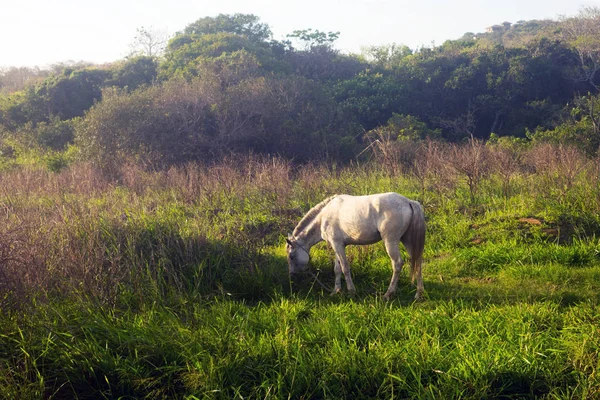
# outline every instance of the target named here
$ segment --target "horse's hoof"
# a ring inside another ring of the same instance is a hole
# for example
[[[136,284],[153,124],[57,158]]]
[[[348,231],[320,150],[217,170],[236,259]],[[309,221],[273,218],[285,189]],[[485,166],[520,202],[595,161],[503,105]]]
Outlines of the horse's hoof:
[[[330,294],[330,296],[335,296],[341,294],[341,289],[334,289]]]

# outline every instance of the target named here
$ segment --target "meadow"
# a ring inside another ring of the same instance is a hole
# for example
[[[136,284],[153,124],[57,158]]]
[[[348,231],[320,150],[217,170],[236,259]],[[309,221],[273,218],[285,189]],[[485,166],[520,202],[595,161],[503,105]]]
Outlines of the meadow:
[[[79,163],[54,172],[40,167],[13,168],[0,173],[0,399],[177,398],[189,399],[254,398],[268,399],[399,398],[507,398],[586,399],[600,397],[600,313],[598,307],[600,296],[600,163],[569,147],[548,145],[520,146],[483,144],[445,145],[430,142],[390,157],[381,152],[376,160],[340,166],[335,164],[297,165],[279,158],[232,156],[212,165],[191,164],[154,171],[135,164],[123,165],[117,177],[108,178],[91,164]],[[289,281],[284,245],[286,236],[313,205],[334,193],[363,194],[396,191],[423,203],[428,225],[423,271],[426,299],[414,303],[415,289],[404,270],[395,299],[388,302],[381,300],[391,276],[391,266],[382,244],[348,248],[357,295],[330,296],[326,287],[333,287],[333,253],[323,242],[313,249],[310,266],[322,284],[310,277]]]

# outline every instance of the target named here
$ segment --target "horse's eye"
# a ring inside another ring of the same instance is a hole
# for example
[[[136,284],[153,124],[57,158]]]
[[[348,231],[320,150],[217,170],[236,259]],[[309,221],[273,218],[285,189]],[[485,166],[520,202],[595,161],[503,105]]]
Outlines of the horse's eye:
[[[289,258],[293,260],[294,259],[295,259],[296,254],[294,253],[290,253]]]

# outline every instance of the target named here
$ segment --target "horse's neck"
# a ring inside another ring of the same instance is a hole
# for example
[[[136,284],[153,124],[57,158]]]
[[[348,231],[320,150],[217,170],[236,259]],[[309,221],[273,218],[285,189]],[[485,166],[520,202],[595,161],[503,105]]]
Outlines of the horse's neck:
[[[321,218],[317,217],[301,232],[297,235],[296,239],[301,245],[307,248],[311,247],[317,243],[323,240],[321,234],[320,219]]]

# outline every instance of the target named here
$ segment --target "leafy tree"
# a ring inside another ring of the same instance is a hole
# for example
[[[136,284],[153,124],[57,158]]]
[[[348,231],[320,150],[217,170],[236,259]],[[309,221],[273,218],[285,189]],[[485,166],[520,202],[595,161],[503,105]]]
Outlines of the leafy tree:
[[[201,155],[206,140],[215,134],[213,119],[213,106],[210,100],[211,89],[206,87],[201,81],[196,81],[194,86],[182,81],[172,81],[161,87],[156,86],[129,92],[117,88],[105,89],[103,97],[103,101],[92,107],[76,130],[76,141],[82,149],[82,154],[110,173],[115,173],[120,165],[130,157],[161,164],[169,164],[188,161]]]
[[[396,134],[398,140],[402,141],[413,140],[413,141],[429,139],[439,139],[441,135],[441,131],[439,129],[433,130],[428,127],[425,123],[418,118],[414,116],[394,113],[392,117],[387,122],[386,128],[390,130]]]
[[[537,141],[548,141],[556,143],[564,143],[573,145],[578,147],[591,155],[596,155],[600,149],[600,96],[588,94],[583,96],[576,96],[563,110],[563,122],[552,129],[545,129],[539,128],[534,131],[529,133],[529,137]]]
[[[245,14],[237,13],[232,15],[224,14],[220,14],[216,17],[208,17],[202,18],[191,24],[186,27],[183,32],[186,35],[202,35],[224,33],[228,33],[246,37],[249,40],[253,42],[265,42],[271,38],[272,34],[269,25],[259,22],[260,18],[251,14]]]
[[[33,120],[33,117],[31,107],[31,100],[35,101],[37,98],[33,92],[33,88],[26,89],[28,90],[13,93],[8,96],[0,96],[0,126],[4,128],[4,130],[13,131],[28,122]]]
[[[386,133],[395,146],[400,143],[405,156],[416,139],[440,135],[451,141],[485,139],[491,135],[520,137],[535,129],[535,138],[545,136],[583,142],[587,149],[596,148],[595,107],[573,96],[584,89],[596,94],[594,27],[595,9],[587,9],[576,18],[557,21],[521,21],[492,34],[468,32],[461,39],[445,41],[441,46],[413,50],[401,45],[374,46],[363,50],[363,56],[344,55],[333,47],[340,33],[308,29],[295,31],[284,42],[272,41],[270,28],[255,16],[247,14],[222,15],[196,20],[168,42],[164,57],[158,57],[151,29],[138,29],[138,50],[148,54],[131,57],[106,67],[59,65],[49,77],[0,96],[0,127],[5,135],[27,137],[35,145],[58,149],[71,140],[64,122],[84,116],[81,124],[75,123],[77,141],[91,158],[108,166],[129,155],[167,165],[187,160],[210,159],[227,151],[276,153],[300,160],[325,157],[350,158],[365,148],[363,131]],[[0,74],[0,84],[5,85],[5,75]],[[560,111],[571,100],[569,111]]]
[[[66,121],[61,120],[57,117],[53,117],[47,122],[40,122],[34,125],[30,121],[18,130],[18,138],[20,142],[30,148],[40,148],[44,150],[62,150],[66,149],[67,145],[73,143],[75,127],[80,119],[74,119]]]
[[[481,73],[478,64],[469,62],[474,56],[454,49],[447,52],[442,48],[423,49],[416,53],[402,59],[399,66],[394,69],[395,80],[401,82],[404,87],[403,94],[400,98],[395,112],[417,116],[433,128],[439,127],[444,128],[444,136],[449,137],[457,135],[457,131],[452,131],[448,125],[442,122],[455,120],[465,113],[474,103],[474,98],[485,86],[485,74]]]
[[[370,70],[366,70],[361,72],[351,79],[342,81],[335,85],[334,89],[335,97],[345,115],[359,123],[365,130],[369,130],[385,123],[399,107],[400,101],[404,94],[402,84],[393,78],[393,76]]]
[[[190,78],[199,75],[200,66],[208,60],[222,57],[226,58],[235,53],[251,54],[265,71],[283,69],[281,62],[275,59],[268,43],[254,43],[244,36],[222,32],[220,33],[199,35],[193,34],[175,37],[169,44],[164,62],[161,66],[161,75],[164,80],[174,76]]]
[[[312,48],[311,50],[301,51],[292,50],[287,52],[283,58],[285,62],[285,68],[280,69],[283,71],[290,71],[305,78],[321,82],[323,84],[334,84],[342,80],[352,79],[356,74],[365,69],[367,65],[355,56],[349,55],[344,55],[328,47],[321,46]]]
[[[306,50],[310,50],[316,47],[323,47],[332,48],[335,41],[339,38],[340,32],[324,32],[317,30],[312,31],[312,28],[302,30],[296,30],[291,33],[286,35],[286,37],[295,39],[302,43],[302,47]]]
[[[413,54],[413,51],[407,46],[393,43],[388,45],[369,46],[362,49],[362,53],[371,64],[386,69],[392,69],[399,66],[402,59]]]
[[[101,89],[104,82],[109,76],[109,71],[100,69],[84,69],[72,71],[66,69],[62,75],[53,76],[47,79],[40,85],[36,87],[35,94],[42,101],[45,111],[39,110],[45,114],[42,120],[47,121],[54,115],[64,120],[80,116],[101,98]]]
[[[158,64],[154,58],[146,56],[137,56],[126,59],[112,68],[113,73],[111,78],[104,82],[103,86],[117,86],[123,88],[127,87],[130,90],[134,90],[142,86],[151,85],[157,79],[158,71]]]
[[[403,64],[407,66],[402,73],[407,81],[407,89],[412,101],[404,108],[405,112],[420,116],[429,115],[425,120],[436,126],[444,128],[444,136],[451,140],[460,140],[466,137],[486,138],[493,132],[503,135],[523,136],[527,128],[532,129],[541,124],[548,124],[552,119],[550,113],[557,112],[549,101],[566,101],[573,92],[562,75],[562,65],[565,48],[543,39],[529,43],[529,48],[506,48],[501,45],[490,47],[477,45],[451,46],[447,43],[428,54],[417,54],[404,59]]]
[[[285,51],[284,47],[281,43],[273,41],[269,42],[272,34],[268,25],[260,22],[258,17],[250,14],[237,14],[231,15],[221,14],[216,17],[210,17],[202,18],[187,26],[184,31],[176,35],[169,43],[166,50],[166,59],[161,68],[161,76],[163,80],[174,76],[183,77],[189,79],[198,75],[198,66],[211,59],[230,55],[237,52],[244,51],[253,55],[265,71],[279,71],[286,68],[282,61],[276,58],[275,54],[282,56]]]
[[[245,50],[240,50],[230,53],[223,53],[221,56],[212,58],[198,58],[195,70],[200,77],[211,79],[218,83],[222,89],[235,85],[241,82],[261,75],[261,65],[256,56]]]
[[[115,88],[104,90],[103,101],[96,104],[77,127],[76,140],[85,156],[113,174],[128,155],[160,165],[169,165],[195,160],[211,160],[225,153],[253,151],[260,153],[277,153],[300,160],[329,156],[342,157],[349,149],[347,136],[352,137],[357,133],[347,129],[347,125],[334,102],[321,87],[314,82],[297,77],[258,76],[250,74],[243,79],[222,80],[222,69],[216,73],[207,67],[200,78],[188,80],[171,80],[162,84],[129,92]]]
[[[286,41],[280,44],[284,47],[285,51],[282,55],[292,72],[303,77],[320,81],[326,84],[331,84],[341,80],[350,79],[368,65],[356,55],[343,55],[332,46],[339,37],[339,32],[323,32],[318,30],[306,29],[304,30],[297,30],[287,36],[299,44],[299,49],[294,48],[291,41]],[[272,43],[273,48],[277,50],[277,43]]]
[[[66,121],[64,121],[54,117],[48,123],[42,122],[36,126],[36,141],[41,145],[54,150],[64,150],[67,146],[69,144],[73,142],[74,138],[75,125],[78,123],[78,119],[73,119]]]

